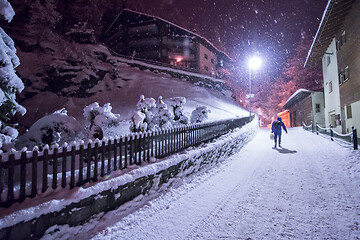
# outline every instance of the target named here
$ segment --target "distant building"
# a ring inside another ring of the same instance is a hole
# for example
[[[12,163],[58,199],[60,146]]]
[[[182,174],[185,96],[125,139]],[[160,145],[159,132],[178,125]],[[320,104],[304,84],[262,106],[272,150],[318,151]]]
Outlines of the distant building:
[[[292,127],[302,126],[303,123],[309,126],[313,121],[313,123],[317,122],[320,126],[324,126],[325,122],[324,115],[324,97],[323,92],[310,91],[305,89],[300,89],[294,93],[286,102],[282,108],[288,110],[290,125]]]
[[[217,48],[205,38],[197,34],[161,18],[127,9],[123,9],[116,18],[104,34],[104,42],[111,50],[118,54],[141,59],[150,60],[173,66],[177,68],[193,71],[216,78],[224,78],[232,73],[233,67],[232,59],[225,53]]]
[[[327,128],[331,124],[337,131],[345,133],[351,131],[351,127],[354,126],[360,130],[360,1],[350,0],[329,0],[316,35],[306,60],[305,66],[322,61],[325,105],[325,124]]]
[[[291,126],[290,121],[290,115],[289,110],[286,110],[277,114],[278,117],[281,117],[282,121],[285,125],[286,127],[290,127]]]

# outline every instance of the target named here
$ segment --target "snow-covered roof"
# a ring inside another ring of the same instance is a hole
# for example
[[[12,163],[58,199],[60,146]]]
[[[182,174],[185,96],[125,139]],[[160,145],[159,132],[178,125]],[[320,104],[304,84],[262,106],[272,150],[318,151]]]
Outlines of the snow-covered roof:
[[[323,56],[330,44],[333,38],[335,37],[343,23],[346,17],[350,11],[353,3],[356,1],[354,0],[329,0],[323,14],[319,27],[315,36],[311,47],[308,53],[304,66],[311,64],[313,62],[315,62]]]
[[[294,104],[295,103],[300,101],[306,97],[311,94],[312,91],[305,89],[298,89],[297,91],[288,98],[283,107],[284,109],[288,108]]]
[[[206,38],[200,35],[182,27],[176,24],[162,18],[144,13],[129,9],[126,8],[121,11],[120,12],[107,30],[106,29],[105,35],[107,34],[110,29],[111,29],[123,12],[129,12],[134,13],[152,18],[156,19],[171,25],[188,33],[197,37],[204,41],[211,47],[218,52],[222,54],[227,57],[230,61],[233,61],[231,57],[224,52],[220,50]]]

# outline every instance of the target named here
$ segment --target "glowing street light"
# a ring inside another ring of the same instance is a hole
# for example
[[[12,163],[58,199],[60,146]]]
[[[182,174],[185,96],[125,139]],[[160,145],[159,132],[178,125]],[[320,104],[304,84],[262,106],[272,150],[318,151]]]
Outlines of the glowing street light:
[[[249,66],[250,70],[256,70],[260,68],[262,64],[262,62],[261,58],[260,58],[256,56],[252,57],[249,61]]]
[[[254,96],[254,94],[252,94],[252,80],[251,82],[252,75],[251,77],[252,70],[255,71],[260,68],[262,64],[262,59],[257,56],[255,56],[251,58],[248,63],[250,71],[249,82],[250,83],[249,86],[250,90],[248,95],[246,96],[249,100],[249,107],[250,119],[251,117],[251,98],[255,97]]]

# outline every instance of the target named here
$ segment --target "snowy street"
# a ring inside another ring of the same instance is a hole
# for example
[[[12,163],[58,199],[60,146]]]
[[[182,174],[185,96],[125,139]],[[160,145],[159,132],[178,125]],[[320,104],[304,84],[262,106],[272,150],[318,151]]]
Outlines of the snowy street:
[[[359,165],[359,152],[323,137],[307,132],[300,128],[289,129],[289,134],[283,134],[283,149],[272,149],[273,143],[269,136],[269,130],[261,130],[252,141],[230,159],[226,160],[224,164],[153,200],[138,210],[124,217],[120,217],[121,210],[112,211],[97,220],[72,230],[70,236],[79,239],[89,233],[95,239],[360,239],[359,224],[360,220]],[[94,236],[95,231],[99,232]]]

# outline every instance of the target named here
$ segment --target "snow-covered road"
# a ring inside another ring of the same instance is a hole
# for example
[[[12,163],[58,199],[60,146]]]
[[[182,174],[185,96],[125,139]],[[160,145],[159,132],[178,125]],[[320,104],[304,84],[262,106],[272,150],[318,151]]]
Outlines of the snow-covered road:
[[[269,137],[269,130],[260,130],[254,139],[230,159],[226,160],[224,164],[153,200],[140,209],[124,217],[120,217],[121,211],[115,211],[108,213],[99,220],[83,226],[79,232],[92,232],[96,229],[101,230],[92,239],[360,239],[360,191],[359,164],[355,162],[360,160],[359,152],[332,142],[324,138],[305,131],[299,128],[289,129],[289,134],[283,136],[283,149],[272,149],[273,144]]]

